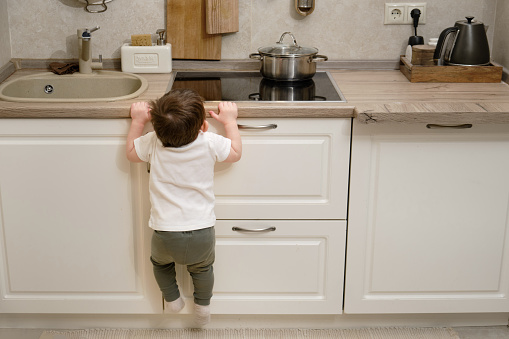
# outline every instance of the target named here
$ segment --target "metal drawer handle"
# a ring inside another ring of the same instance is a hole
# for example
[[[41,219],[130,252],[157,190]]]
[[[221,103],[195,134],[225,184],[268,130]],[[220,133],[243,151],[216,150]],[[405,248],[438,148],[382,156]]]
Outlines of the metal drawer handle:
[[[472,124],[468,124],[452,125],[431,124],[430,124],[428,124],[425,126],[429,129],[438,129],[442,128],[447,129],[465,129],[472,128],[473,126]]]
[[[243,232],[265,232],[274,231],[277,229],[274,226],[260,229],[247,229],[239,227],[234,226],[233,228],[232,226],[232,231]]]
[[[240,129],[249,130],[256,130],[271,129],[275,129],[277,128],[277,124],[271,124],[254,126],[238,124],[238,128]]]

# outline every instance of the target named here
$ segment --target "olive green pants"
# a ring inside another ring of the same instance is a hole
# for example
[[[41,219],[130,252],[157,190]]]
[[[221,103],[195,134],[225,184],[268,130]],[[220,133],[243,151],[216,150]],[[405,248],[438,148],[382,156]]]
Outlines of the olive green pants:
[[[194,302],[199,305],[205,306],[210,304],[214,280],[213,269],[212,265],[215,259],[215,231],[213,226],[205,229],[181,232],[174,232],[154,231],[151,242],[151,261],[153,265],[154,275],[165,300],[169,302],[176,300],[181,296],[178,287],[176,279],[175,264],[186,265],[192,279],[194,287]]]

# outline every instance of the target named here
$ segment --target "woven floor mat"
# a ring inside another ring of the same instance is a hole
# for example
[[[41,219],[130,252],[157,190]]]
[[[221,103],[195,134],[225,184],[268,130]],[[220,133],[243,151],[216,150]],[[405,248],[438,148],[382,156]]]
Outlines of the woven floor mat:
[[[453,329],[449,328],[408,328],[392,327],[390,328],[335,329],[170,329],[166,330],[146,329],[90,329],[62,331],[51,330],[43,332],[39,339],[460,339]]]

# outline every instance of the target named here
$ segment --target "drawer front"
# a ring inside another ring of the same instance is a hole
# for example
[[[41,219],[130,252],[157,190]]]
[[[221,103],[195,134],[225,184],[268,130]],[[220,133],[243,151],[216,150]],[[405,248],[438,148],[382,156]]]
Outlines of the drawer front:
[[[217,219],[346,219],[349,166],[351,119],[239,119],[239,124],[258,127],[276,125],[278,128],[241,129],[243,145],[243,155],[241,160],[235,164],[217,163],[215,175],[216,212]],[[216,121],[211,121],[211,130],[222,134],[224,132]]]
[[[211,311],[215,314],[340,314],[342,310],[343,283],[346,230],[346,221],[282,221],[276,220],[254,221],[229,220],[216,222],[216,261],[214,265],[215,279],[214,294],[211,304]],[[186,304],[192,304],[192,283],[184,267],[179,267],[180,286],[186,299]],[[234,226],[251,231],[233,231]]]

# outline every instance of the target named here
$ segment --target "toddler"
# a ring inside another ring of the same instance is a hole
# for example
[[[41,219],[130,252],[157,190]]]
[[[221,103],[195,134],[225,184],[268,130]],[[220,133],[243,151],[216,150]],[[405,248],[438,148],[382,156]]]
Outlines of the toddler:
[[[149,187],[151,206],[149,225],[154,231],[151,243],[151,260],[156,281],[163,294],[166,308],[173,312],[179,312],[185,306],[176,282],[175,263],[185,265],[192,278],[194,289],[194,301],[195,321],[198,326],[202,326],[210,321],[210,312],[209,308],[214,280],[213,271],[215,239],[214,225],[215,223],[213,181],[215,162],[235,162],[241,159],[242,144],[236,120],[238,115],[236,103],[222,102],[218,104],[218,113],[210,111],[210,116],[224,125],[226,137],[209,132],[202,98],[195,91],[187,89],[174,89],[155,101],[133,103],[130,110],[132,120],[127,139],[126,152],[128,160],[132,162],[150,162],[150,172]],[[150,120],[155,130],[142,136],[144,126]]]

